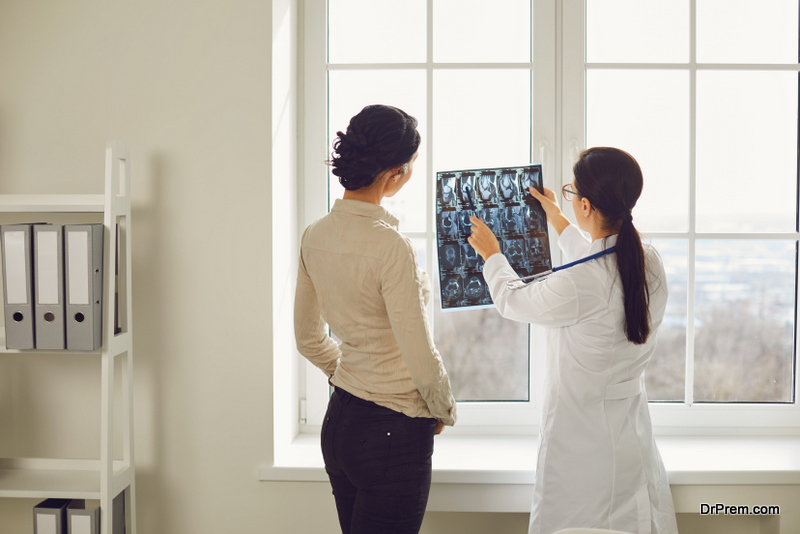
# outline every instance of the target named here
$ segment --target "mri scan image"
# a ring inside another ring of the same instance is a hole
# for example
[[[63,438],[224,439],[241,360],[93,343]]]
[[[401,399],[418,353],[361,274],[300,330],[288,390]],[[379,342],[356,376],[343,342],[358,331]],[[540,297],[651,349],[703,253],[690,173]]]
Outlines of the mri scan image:
[[[471,234],[472,223],[470,220],[473,214],[470,210],[463,210],[458,212],[459,225],[461,234],[464,239],[468,239]]]
[[[484,262],[467,241],[471,233],[473,209],[468,202],[467,189],[471,192],[474,205],[474,215],[482,219],[498,238],[502,252],[520,277],[528,276],[551,268],[550,252],[545,213],[541,206],[528,191],[528,187],[535,187],[543,192],[541,164],[527,166],[447,171],[437,172],[436,197],[436,223],[438,270],[441,310],[446,311],[489,307],[493,305],[483,274]]]
[[[468,277],[464,289],[464,294],[467,299],[478,301],[484,296],[484,290],[485,282],[482,276],[473,275]]]
[[[441,207],[456,207],[456,178],[455,174],[451,174],[442,178],[442,179],[438,184],[438,205]]]
[[[469,208],[469,196],[467,192],[469,191],[472,196],[473,201],[477,200],[475,193],[474,180],[475,178],[474,173],[463,173],[460,177],[459,184],[460,182],[461,204],[464,208]]]
[[[524,239],[510,239],[503,242],[504,248],[501,249],[503,253],[508,259],[509,263],[513,266],[523,266],[525,262],[525,258]]]
[[[461,246],[457,243],[453,243],[442,246],[444,253],[440,267],[446,271],[455,272],[459,270],[462,265],[461,256]]]
[[[521,183],[521,190],[525,196],[530,197],[532,196],[529,191],[529,187],[536,187],[542,192],[541,167],[537,167],[531,167],[524,170],[523,169]]]
[[[495,204],[497,201],[497,193],[495,185],[495,172],[487,171],[481,173],[478,179],[478,184],[477,189],[478,193],[478,197],[483,204]]]
[[[438,228],[439,236],[445,241],[457,240],[459,234],[458,215],[456,211],[443,211],[438,214]]]
[[[465,270],[473,272],[478,272],[482,271],[482,266],[483,260],[475,250],[469,243],[462,244],[462,251],[461,249]]]
[[[504,232],[508,235],[516,235],[524,233],[523,221],[521,215],[521,211],[522,207],[518,206],[508,206],[501,211],[502,220],[501,221]]]
[[[519,189],[519,185],[516,179],[516,173],[508,172],[504,171],[501,176],[498,187],[501,200],[504,202],[515,202],[519,197],[518,193]]]
[[[462,298],[463,294],[462,293],[461,282],[459,277],[449,277],[442,281],[441,293],[443,306],[448,305],[452,306],[463,300]]]
[[[500,220],[498,216],[498,208],[489,208],[487,209],[478,210],[478,215],[483,222],[497,235],[500,230]]]

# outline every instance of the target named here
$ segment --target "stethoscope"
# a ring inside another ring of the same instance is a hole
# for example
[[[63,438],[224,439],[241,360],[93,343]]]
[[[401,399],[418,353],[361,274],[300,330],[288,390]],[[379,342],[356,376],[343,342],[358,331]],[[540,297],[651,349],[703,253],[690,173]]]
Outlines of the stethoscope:
[[[591,255],[561,266],[536,274],[507,281],[507,287],[511,290],[517,290],[525,287],[530,283],[542,281],[552,274],[559,271],[590,261],[611,253],[615,251],[615,246],[612,247]]]

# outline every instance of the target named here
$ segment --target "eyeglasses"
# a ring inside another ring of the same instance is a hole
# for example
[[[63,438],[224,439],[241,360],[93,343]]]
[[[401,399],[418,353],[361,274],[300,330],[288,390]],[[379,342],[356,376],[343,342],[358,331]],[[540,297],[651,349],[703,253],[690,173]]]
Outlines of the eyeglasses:
[[[562,188],[562,192],[564,199],[568,201],[572,201],[573,196],[577,196],[580,198],[584,198],[583,196],[573,190],[571,183]]]

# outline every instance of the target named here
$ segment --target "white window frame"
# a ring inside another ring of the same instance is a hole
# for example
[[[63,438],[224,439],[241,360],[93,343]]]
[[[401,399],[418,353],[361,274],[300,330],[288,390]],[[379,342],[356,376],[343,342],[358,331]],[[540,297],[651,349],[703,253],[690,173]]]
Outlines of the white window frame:
[[[721,69],[742,71],[770,69],[799,72],[800,64],[767,65],[701,64],[696,63],[696,0],[689,0],[690,18],[690,61],[686,64],[637,64],[633,63],[611,64],[591,64],[586,62],[585,26],[586,22],[586,0],[564,0],[562,16],[563,23],[562,126],[560,142],[563,165],[561,184],[565,185],[572,182],[571,167],[579,152],[586,147],[586,86],[585,75],[587,68],[630,69],[687,69],[690,77],[690,122],[689,229],[685,232],[671,232],[647,233],[647,238],[688,240],[687,312],[689,318],[694,316],[695,244],[697,240],[710,239],[742,240],[759,239],[800,240],[800,233],[702,233],[696,231],[695,203],[696,119],[696,75],[699,70]],[[699,435],[704,434],[799,434],[800,414],[798,379],[794,379],[794,404],[747,403],[695,403],[693,396],[694,368],[694,322],[687,320],[685,395],[683,403],[649,402],[654,428],[661,434]],[[798,339],[798,317],[796,312],[795,321],[795,344]],[[799,295],[795,294],[796,309]]]
[[[537,75],[533,76],[532,141],[531,153],[543,162],[545,186],[555,190],[572,181],[572,163],[585,145],[585,0],[532,1],[533,59]],[[301,31],[302,82],[300,86],[302,137],[300,143],[300,231],[328,210],[327,187],[327,169],[320,163],[329,157],[327,114],[326,0],[307,0],[302,2]],[[800,407],[796,401],[791,404],[698,404],[691,397],[692,387],[687,387],[684,403],[649,403],[656,433],[671,435],[800,434]],[[459,423],[452,432],[476,434],[484,433],[529,434],[537,432],[541,402],[544,339],[540,329],[533,328],[531,334],[531,401],[527,403],[464,403],[459,406]],[[307,362],[299,368],[300,432],[317,433],[327,401],[325,376]],[[689,241],[688,312],[693,314],[694,276],[694,244],[696,239],[800,239],[800,233],[751,235],[696,232],[694,212],[694,149],[692,145],[690,185],[690,224],[688,233],[649,233],[650,238],[681,238]],[[693,382],[693,326],[690,321],[687,337],[686,386]],[[698,68],[716,68],[712,65],[698,65],[692,60],[689,65],[692,89],[690,118],[693,126],[695,118],[694,79]],[[426,171],[429,195],[433,190],[434,168],[430,157]],[[428,271],[433,273],[433,239],[428,239]],[[691,17],[691,58],[695,57],[695,22]],[[431,38],[432,0],[428,0],[428,42]],[[427,62],[406,67],[432,69],[430,51]],[[431,140],[432,116],[428,105],[428,131],[422,134]],[[797,70],[797,65],[770,67]],[[431,98],[431,80],[428,76],[428,102]],[[796,379],[794,399],[800,398]],[[369,68],[368,64],[340,68]],[[735,65],[725,64],[724,69],[736,69]],[[430,237],[423,234],[408,234],[412,237]],[[452,68],[463,68],[471,65],[457,64]],[[694,127],[689,141],[694,144]],[[571,209],[564,212],[572,219]],[[695,1],[690,0],[693,14]],[[680,68],[671,63],[667,68]],[[427,216],[433,218],[432,207]],[[660,65],[647,64],[649,69]],[[631,64],[619,65],[629,69]]]
[[[544,186],[554,188],[556,171],[550,169],[553,151],[549,140],[554,139],[556,118],[551,104],[555,97],[555,34],[553,25],[546,22],[554,16],[554,5],[534,1],[531,11],[532,37],[531,62],[506,64],[434,63],[432,58],[433,0],[427,0],[427,59],[425,63],[376,65],[368,64],[331,66],[330,70],[345,70],[387,68],[403,68],[424,69],[427,74],[427,131],[423,133],[424,142],[431,141],[433,124],[432,99],[434,69],[493,69],[524,68],[533,73],[533,65],[541,65],[542,75],[532,77],[532,131],[530,152],[534,161],[544,163]],[[305,4],[304,25],[304,68],[305,78],[302,89],[305,108],[303,156],[305,170],[302,174],[303,208],[301,220],[303,228],[328,211],[328,196],[322,184],[327,184],[327,169],[320,163],[329,157],[331,149],[327,134],[327,74],[329,67],[326,59],[327,17],[325,0],[306,0]],[[449,431],[456,433],[474,433],[537,434],[543,392],[544,360],[544,329],[529,326],[529,372],[530,396],[528,401],[460,402],[458,425]],[[301,368],[301,404],[305,410],[300,432],[317,432],[327,403],[325,376],[309,363]],[[426,239],[426,269],[430,274],[436,272],[433,226],[434,212],[431,201],[427,203],[432,207],[427,211],[426,232],[403,232],[410,238]],[[432,158],[428,158],[426,172],[428,199],[435,195],[435,174]],[[433,308],[436,304],[433,299],[429,306],[429,315],[433,322]]]

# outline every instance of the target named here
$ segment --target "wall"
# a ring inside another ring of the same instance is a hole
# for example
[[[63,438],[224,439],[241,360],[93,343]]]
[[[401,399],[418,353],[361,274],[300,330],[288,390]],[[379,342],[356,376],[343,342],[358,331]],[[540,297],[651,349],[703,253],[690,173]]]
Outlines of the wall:
[[[141,534],[268,533],[334,533],[338,531],[329,485],[322,483],[258,482],[256,470],[271,460],[272,366],[286,364],[287,354],[272,354],[273,313],[286,313],[291,263],[275,256],[292,254],[295,221],[292,210],[276,212],[296,202],[295,127],[300,114],[294,99],[296,7],[292,0],[139,0],[135,2],[3,0],[0,11],[0,193],[102,193],[104,145],[107,139],[127,140],[132,156],[135,391],[138,529]],[[99,420],[96,358],[0,357],[0,456],[97,457]],[[434,513],[427,514],[422,533],[526,532],[527,514]],[[31,499],[0,499],[0,534],[32,532]],[[287,337],[287,318],[279,319],[277,336]]]
[[[138,530],[142,533],[264,532],[267,524],[279,525],[277,532],[291,532],[292,516],[304,515],[307,487],[258,483],[255,471],[267,458],[270,426],[271,240],[271,3],[266,1],[144,0],[134,2],[6,0],[0,3],[0,184],[3,193],[102,193],[105,140],[125,139],[131,147],[133,202],[133,281]],[[98,388],[93,388],[99,369],[92,357],[53,362],[59,372],[47,372],[45,362],[0,357],[0,414],[12,429],[3,428],[0,455],[94,456],[98,451],[93,436],[99,436]],[[32,502],[0,499],[0,532],[30,532]],[[55,412],[64,423],[52,429],[41,421]]]

